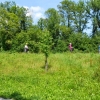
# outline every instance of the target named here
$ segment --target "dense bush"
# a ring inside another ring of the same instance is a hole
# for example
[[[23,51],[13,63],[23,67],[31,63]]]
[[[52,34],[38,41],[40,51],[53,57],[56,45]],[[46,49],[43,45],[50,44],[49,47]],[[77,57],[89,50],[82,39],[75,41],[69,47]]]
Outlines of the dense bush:
[[[57,41],[56,46],[52,45],[51,53],[52,52],[64,52],[68,51],[68,46],[70,42],[71,42],[74,48],[74,51],[77,52],[98,52],[98,47],[100,39],[100,38],[97,37],[97,36],[93,38],[90,37],[85,34],[79,33],[72,33],[68,39],[69,40],[64,40],[60,38]],[[41,47],[40,43],[42,38],[43,38],[43,35],[45,35],[45,32],[39,31],[39,29],[36,30],[38,30],[37,33],[31,30],[32,31],[26,31],[28,32],[23,31],[15,36],[15,37],[12,42],[8,41],[6,42],[9,47],[8,48],[15,51],[22,52],[23,52],[24,47],[25,43],[28,43],[30,53],[31,52],[37,52],[35,53],[41,52]],[[54,44],[53,42],[52,40],[52,44]]]

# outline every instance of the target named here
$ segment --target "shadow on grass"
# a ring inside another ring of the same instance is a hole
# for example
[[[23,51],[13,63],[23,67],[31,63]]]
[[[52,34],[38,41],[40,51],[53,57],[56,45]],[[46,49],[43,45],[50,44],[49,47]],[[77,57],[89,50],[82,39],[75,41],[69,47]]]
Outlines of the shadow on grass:
[[[11,97],[9,98],[13,98],[15,100],[28,100],[24,98],[23,98],[21,94],[17,92],[15,92],[9,96]]]
[[[15,92],[9,95],[9,93],[5,93],[4,95],[0,95],[0,100],[40,100],[40,97],[38,96],[33,95],[33,96],[29,98],[24,98],[19,92]]]
[[[0,96],[2,99],[3,100],[28,100],[30,99],[23,98],[21,94],[17,92],[12,93],[14,94],[9,95],[9,93],[7,94],[6,92],[4,95],[0,95]]]
[[[48,63],[48,69],[47,67],[48,71],[52,66],[49,64]],[[40,67],[43,69],[45,69],[45,65],[44,65]]]

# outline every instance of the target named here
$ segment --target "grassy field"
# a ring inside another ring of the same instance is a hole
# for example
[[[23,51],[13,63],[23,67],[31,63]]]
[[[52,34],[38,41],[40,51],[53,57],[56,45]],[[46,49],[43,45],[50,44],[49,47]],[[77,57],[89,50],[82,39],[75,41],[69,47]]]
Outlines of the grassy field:
[[[44,58],[45,58],[43,54],[38,54],[12,53],[0,53],[0,97],[8,98],[12,98],[15,100],[100,100],[100,54],[88,53],[64,53],[50,54],[49,59],[48,57],[49,66],[49,70],[46,72],[44,68]]]

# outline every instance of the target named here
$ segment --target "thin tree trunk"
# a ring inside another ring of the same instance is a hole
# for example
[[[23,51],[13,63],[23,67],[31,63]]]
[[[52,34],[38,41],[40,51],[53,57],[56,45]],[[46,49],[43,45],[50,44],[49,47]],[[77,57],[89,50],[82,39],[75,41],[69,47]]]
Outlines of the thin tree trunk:
[[[48,57],[46,55],[45,60],[45,69],[47,72],[48,68],[48,63],[47,59]]]

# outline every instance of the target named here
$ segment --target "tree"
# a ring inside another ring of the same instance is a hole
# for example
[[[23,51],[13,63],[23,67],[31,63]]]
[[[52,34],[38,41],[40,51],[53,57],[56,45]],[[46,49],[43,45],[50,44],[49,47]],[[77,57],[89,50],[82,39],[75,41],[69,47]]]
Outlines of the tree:
[[[41,49],[39,42],[40,44],[40,42],[42,35],[42,30],[38,28],[40,27],[36,26],[38,25],[34,25],[28,29],[27,34],[28,36],[29,34],[29,43],[30,51],[33,52],[37,53],[41,52],[40,47]]]
[[[14,1],[10,2],[12,1],[7,1],[3,3],[0,3],[0,7],[1,7],[7,11],[7,12],[12,13],[14,13],[17,17],[18,15],[19,20],[17,21],[20,23],[20,27],[19,32],[22,30],[27,31],[27,28],[28,30],[29,26],[32,26],[32,23],[33,21],[31,16],[27,16],[28,10],[28,8],[22,7],[17,6],[15,2]]]
[[[83,33],[83,31],[87,28],[87,24],[89,20],[89,16],[87,12],[88,7],[87,9],[86,7],[86,3],[84,1],[80,0],[75,6],[75,8],[73,12],[74,18],[73,22],[74,20],[74,29],[76,32]]]
[[[40,40],[41,49],[45,56],[45,68],[46,72],[48,69],[48,59],[51,48],[52,44],[52,39],[50,35],[49,31],[45,30],[42,32],[41,42]]]
[[[18,18],[15,14],[7,12],[5,9],[1,8],[0,11],[0,24],[1,30],[0,28],[1,42],[1,47],[6,50],[12,49],[11,48],[12,40],[16,34],[17,30],[18,32],[19,26]]]
[[[91,18],[92,24],[92,36],[93,36],[98,33],[98,32],[100,28],[100,1],[98,0],[91,0],[87,2],[89,3],[88,4],[90,8],[91,9],[89,13]]]
[[[70,0],[63,0],[60,5],[58,5],[59,12],[62,18],[62,22],[61,23],[69,28],[70,28],[75,32],[81,32],[82,33],[86,28],[88,21],[88,13],[86,11],[86,6],[85,2],[81,0],[77,3],[74,2]]]
[[[69,0],[63,0],[63,1],[59,3],[61,4],[57,6],[59,10],[59,12],[61,16],[61,24],[66,26],[70,28],[71,28],[73,19],[73,9],[75,9],[74,5],[75,7],[75,3],[73,1]]]
[[[29,27],[30,28],[32,25],[32,20],[31,16],[27,16],[27,10],[26,8],[17,6],[15,2],[3,2],[5,3],[0,3],[0,37],[1,35],[0,40],[1,44],[0,42],[0,47],[4,49],[5,50],[10,50],[12,47],[12,42],[14,38],[15,40],[16,35],[22,31],[22,30],[27,31]]]
[[[60,36],[59,25],[60,27],[60,15],[58,14],[58,10],[57,12],[54,8],[51,8],[49,9],[45,12],[46,18],[47,23],[46,24],[47,29],[50,33],[52,37],[52,41],[54,45],[52,47],[53,50],[57,47],[57,43]]]
[[[47,28],[46,25],[46,19],[40,18],[38,22],[38,26],[41,30],[45,30],[43,29]]]

